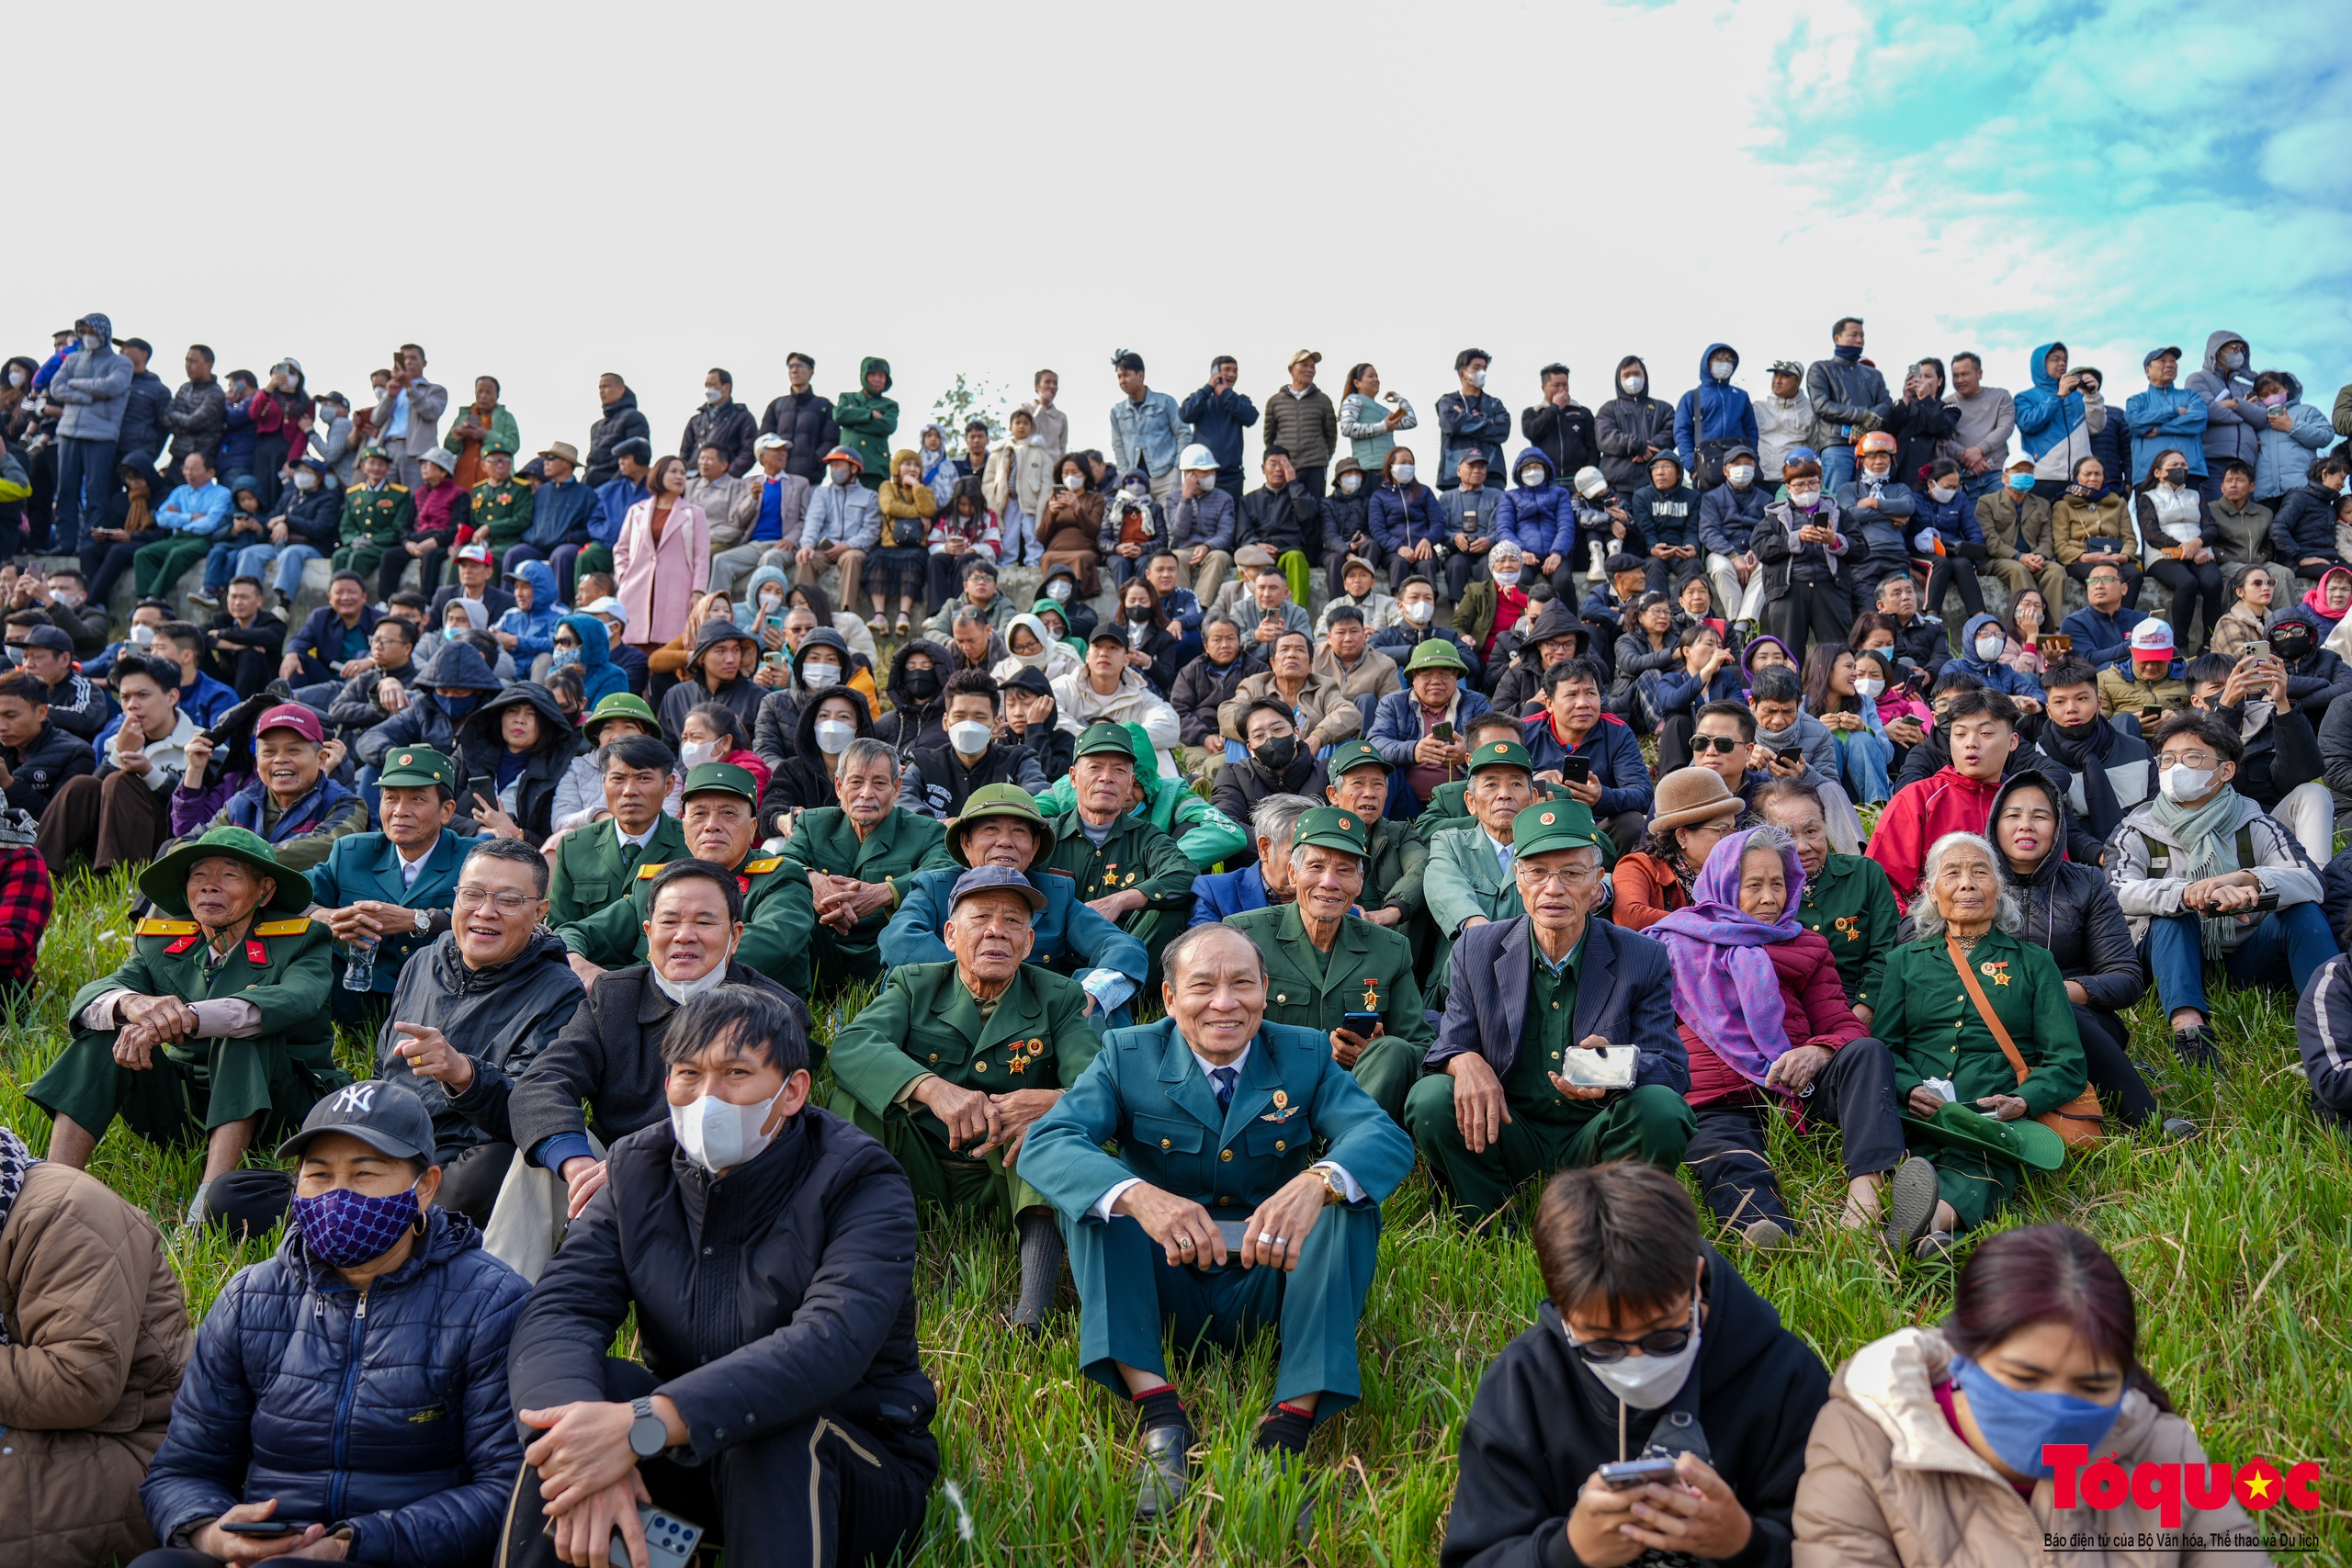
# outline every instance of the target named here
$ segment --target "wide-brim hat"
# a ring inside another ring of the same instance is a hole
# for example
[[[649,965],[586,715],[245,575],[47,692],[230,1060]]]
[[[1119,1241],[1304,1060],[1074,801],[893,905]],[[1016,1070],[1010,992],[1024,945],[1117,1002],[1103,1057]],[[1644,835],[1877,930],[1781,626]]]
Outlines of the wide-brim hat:
[[[279,915],[299,915],[313,902],[312,889],[305,874],[277,863],[266,841],[248,829],[232,826],[212,828],[195,840],[186,840],[149,865],[139,876],[139,888],[157,908],[176,919],[191,919],[186,895],[186,882],[195,863],[208,858],[227,857],[243,862],[258,873],[274,880],[275,891],[260,908]]]
[[[544,459],[551,457],[560,458],[578,467],[581,462],[579,451],[575,446],[568,442],[557,441],[537,454],[537,457]]]
[[[1671,771],[1657,783],[1650,829],[1661,835],[1679,827],[1710,820],[1719,817],[1737,817],[1746,807],[1740,796],[1730,790],[1721,775],[1708,768],[1693,765]]]
[[[1030,793],[1012,784],[990,784],[975,791],[967,799],[963,811],[945,825],[948,853],[960,865],[971,867],[963,846],[963,829],[988,818],[1005,818],[1020,821],[1035,829],[1038,842],[1028,869],[1033,871],[1043,865],[1057,846],[1053,832]]]
[[[581,729],[592,744],[597,743],[597,736],[603,724],[612,718],[626,717],[647,726],[649,732],[658,736],[662,728],[657,713],[647,701],[632,693],[620,692],[610,694],[599,701],[582,723]]]
[[[2057,1171],[2064,1164],[2064,1144],[2060,1134],[2029,1116],[2004,1122],[1955,1101],[1943,1103],[1930,1119],[1905,1113],[1903,1119],[1905,1131],[1946,1146],[1984,1151],[2039,1171]]]

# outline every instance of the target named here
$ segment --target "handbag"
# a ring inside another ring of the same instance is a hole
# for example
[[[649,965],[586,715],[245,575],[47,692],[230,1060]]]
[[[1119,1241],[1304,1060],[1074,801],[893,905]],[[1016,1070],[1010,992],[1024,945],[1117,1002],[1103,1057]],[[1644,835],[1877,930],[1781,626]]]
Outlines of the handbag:
[[[2075,1100],[2036,1119],[2059,1135],[2068,1148],[2089,1147],[2104,1137],[2103,1113],[2094,1089],[2087,1085]],[[2030,1071],[2003,1023],[1993,1010],[1974,973],[1970,969],[1956,942],[1947,937],[1947,951],[1978,1012],[2022,1084]]]

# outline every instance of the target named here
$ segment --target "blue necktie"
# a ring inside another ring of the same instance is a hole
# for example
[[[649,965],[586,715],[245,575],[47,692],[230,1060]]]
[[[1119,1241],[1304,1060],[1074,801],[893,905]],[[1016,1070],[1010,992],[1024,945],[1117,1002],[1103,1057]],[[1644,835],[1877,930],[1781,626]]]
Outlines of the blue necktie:
[[[1230,1066],[1212,1068],[1211,1076],[1215,1082],[1215,1090],[1221,1109],[1229,1109],[1238,1076],[1238,1069]]]

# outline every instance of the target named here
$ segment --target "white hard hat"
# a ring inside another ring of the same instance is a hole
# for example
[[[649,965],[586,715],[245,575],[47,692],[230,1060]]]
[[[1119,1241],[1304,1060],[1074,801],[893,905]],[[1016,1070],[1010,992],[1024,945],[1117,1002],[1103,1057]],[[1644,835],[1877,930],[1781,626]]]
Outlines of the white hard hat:
[[[1195,443],[1184,447],[1177,465],[1180,469],[1216,471],[1221,466],[1205,445]]]

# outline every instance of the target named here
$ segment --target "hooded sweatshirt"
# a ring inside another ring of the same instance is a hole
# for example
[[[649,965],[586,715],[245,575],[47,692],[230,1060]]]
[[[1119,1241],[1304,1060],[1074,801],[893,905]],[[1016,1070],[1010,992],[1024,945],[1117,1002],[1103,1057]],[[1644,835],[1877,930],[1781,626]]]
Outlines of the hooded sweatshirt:
[[[1969,618],[1962,629],[1960,652],[1944,668],[1962,670],[1981,680],[1986,688],[2011,696],[2024,695],[2039,700],[2042,694],[2041,683],[2032,676],[2020,671],[2001,661],[2000,654],[1989,661],[1978,658],[1974,641],[1980,633],[1987,629],[2002,635],[2006,643],[2006,634],[2000,618],[1990,614],[1979,614]]]
[[[627,692],[629,688],[625,672],[611,660],[609,638],[603,623],[594,616],[575,613],[560,617],[559,625],[570,628],[582,644],[575,665],[582,676],[585,708],[592,710],[604,697]]]
[[[1566,488],[1557,482],[1552,460],[1539,446],[1523,447],[1511,468],[1510,489],[1504,491],[1498,513],[1497,537],[1513,539],[1536,567],[1555,553],[1567,558],[1574,554],[1576,524]],[[1537,484],[1529,487],[1521,477],[1530,468],[1539,468],[1543,476]]]
[[[2045,365],[2052,351],[2066,346],[2056,339],[2034,349],[2030,361],[2031,388],[2015,398],[2018,432],[2028,454],[2034,457],[2036,479],[2069,480],[2075,462],[2092,455],[2091,435],[2104,428],[2108,412],[2098,393],[2086,393],[2079,389],[2061,397],[2057,391],[2058,378],[2050,375]]]
[[[2286,399],[2276,410],[2290,416],[2290,427],[2284,431],[2269,429],[2267,417],[2272,411],[2256,402],[2251,406],[2257,423],[2255,497],[2284,496],[2310,482],[2309,468],[2335,437],[2326,414],[2314,405],[2303,401],[2303,384],[2292,375],[2279,370]],[[2283,518],[2290,511],[2283,503],[2278,510]]]
[[[1701,455],[1718,455],[1736,442],[1754,446],[1759,439],[1758,422],[1747,393],[1733,385],[1728,378],[1718,383],[1709,369],[1710,361],[1720,353],[1731,356],[1736,376],[1740,356],[1727,343],[1710,344],[1699,357],[1698,384],[1680,397],[1674,414],[1674,446],[1687,471],[1695,469]]]
[[[110,320],[95,312],[82,319],[100,340],[97,349],[75,347],[65,358],[46,388],[49,399],[63,406],[55,432],[59,438],[113,442],[118,440],[133,378],[132,363],[113,347]]]
[[[834,416],[841,434],[841,444],[860,456],[864,474],[872,481],[877,481],[887,473],[890,439],[898,426],[899,412],[898,402],[886,395],[891,385],[889,362],[877,356],[867,356],[861,361],[857,389],[842,394],[835,401]],[[883,395],[867,391],[867,378],[876,370],[882,373],[885,382]]]
[[[2253,463],[2258,450],[2258,432],[2266,426],[2252,392],[2254,370],[2250,344],[2245,347],[2243,362],[2233,368],[2220,365],[2220,353],[2226,343],[2245,343],[2244,334],[2219,329],[2209,335],[2200,367],[2183,378],[2180,384],[2204,400],[2208,420],[2200,439],[2206,466],[2199,471],[2215,475],[2231,460]],[[2240,406],[2220,407],[2225,400]]]
[[[1599,466],[1613,489],[1627,495],[1647,482],[1648,450],[1673,450],[1674,407],[1650,394],[1654,389],[1644,360],[1630,354],[1620,361],[1611,381],[1615,395],[1596,412],[1596,428],[1602,456]],[[1623,388],[1627,372],[1638,372],[1645,381],[1641,394],[1630,395]]]
[[[532,588],[532,608],[526,610],[520,607],[510,608],[500,616],[492,630],[515,636],[518,640],[512,652],[526,664],[542,653],[551,652],[554,628],[564,612],[553,568],[544,560],[526,560],[514,574]]]

